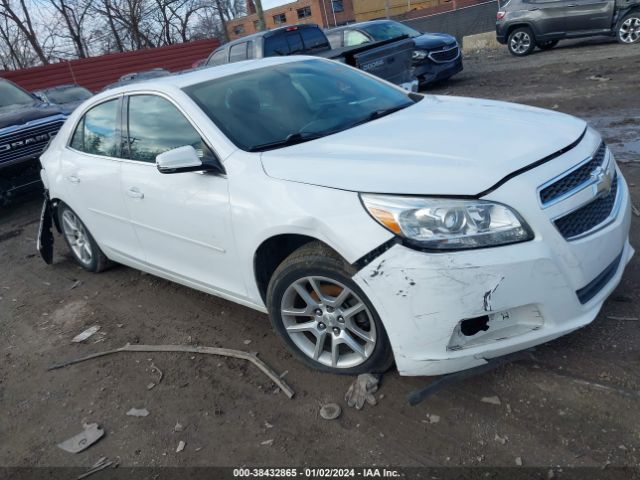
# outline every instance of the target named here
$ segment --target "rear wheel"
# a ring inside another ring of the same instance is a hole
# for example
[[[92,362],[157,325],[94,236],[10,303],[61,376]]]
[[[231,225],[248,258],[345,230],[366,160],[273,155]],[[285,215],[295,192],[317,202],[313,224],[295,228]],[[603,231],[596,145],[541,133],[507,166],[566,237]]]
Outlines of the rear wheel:
[[[57,209],[59,222],[63,235],[72,255],[77,263],[86,270],[96,273],[100,272],[111,266],[111,263],[101,250],[87,228],[74,211],[69,208],[66,204],[60,203]]]
[[[312,242],[302,247],[289,256],[275,271],[269,284],[267,302],[273,326],[293,353],[308,366],[322,371],[341,374],[352,374],[384,372],[391,366],[393,359],[389,342],[383,325],[373,306],[364,293],[352,279],[354,272],[351,267],[332,250],[318,242]]]
[[[532,30],[528,27],[520,27],[513,30],[508,37],[508,48],[511,54],[515,56],[525,56],[531,53],[536,48],[535,39]]]
[[[624,17],[620,22],[617,33],[617,38],[620,43],[627,44],[632,44],[640,42],[640,12],[634,12]]]
[[[551,40],[549,41],[541,42],[537,43],[537,47],[541,49],[542,50],[547,50],[551,49],[557,45],[558,44],[558,40]]]

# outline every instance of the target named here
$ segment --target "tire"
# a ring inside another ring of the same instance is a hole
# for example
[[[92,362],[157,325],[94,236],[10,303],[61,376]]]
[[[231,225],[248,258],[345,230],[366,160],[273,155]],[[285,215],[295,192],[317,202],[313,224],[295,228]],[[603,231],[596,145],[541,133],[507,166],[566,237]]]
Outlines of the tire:
[[[640,43],[640,11],[636,11],[627,15],[619,22],[616,35],[618,42],[626,45]]]
[[[74,211],[64,203],[60,203],[57,208],[58,221],[62,231],[63,236],[75,261],[84,269],[91,272],[98,273],[107,269],[112,266],[112,262],[106,257],[87,228]]]
[[[355,273],[354,269],[332,250],[320,242],[311,242],[301,247],[284,260],[275,271],[269,283],[267,294],[267,305],[273,327],[296,357],[313,369],[335,374],[354,375],[364,373],[383,373],[394,363],[390,344],[382,322],[370,301],[352,278]],[[296,313],[287,315],[282,311]]]
[[[550,40],[552,41],[541,42],[536,45],[539,49],[544,50],[549,50],[556,46],[557,45],[559,41],[557,40]]]
[[[509,51],[512,55],[520,57],[528,55],[533,52],[536,46],[535,38],[532,30],[528,27],[518,27],[512,31],[509,35],[507,44]]]

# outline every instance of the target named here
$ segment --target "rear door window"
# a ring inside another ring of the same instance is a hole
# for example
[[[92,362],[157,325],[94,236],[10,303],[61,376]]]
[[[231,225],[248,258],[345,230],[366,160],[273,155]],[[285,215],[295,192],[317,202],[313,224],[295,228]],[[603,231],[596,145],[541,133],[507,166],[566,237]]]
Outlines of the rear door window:
[[[264,42],[264,57],[273,56],[289,55],[290,53],[289,45],[283,31],[278,33],[269,37],[265,38]]]
[[[360,31],[354,30],[346,30],[345,33],[345,46],[355,46],[370,42],[368,37]]]
[[[304,52],[304,45],[299,30],[295,30],[293,31],[287,32],[286,37],[287,42],[289,47],[290,54],[294,55],[299,54]]]
[[[216,52],[212,55],[207,63],[207,65],[214,65],[212,66],[226,64],[227,62],[227,54],[226,49],[219,50],[221,51]]]
[[[247,59],[247,44],[248,43],[244,42],[231,46],[230,50],[229,61],[234,62],[245,60]]]
[[[305,49],[309,52],[320,50],[328,49],[329,47],[326,36],[324,34],[319,28],[302,28],[300,31],[302,35],[303,40]]]
[[[119,101],[118,98],[95,106],[86,113],[78,124],[74,133],[70,146],[79,151],[95,155],[114,157],[118,157],[117,126],[117,113]]]

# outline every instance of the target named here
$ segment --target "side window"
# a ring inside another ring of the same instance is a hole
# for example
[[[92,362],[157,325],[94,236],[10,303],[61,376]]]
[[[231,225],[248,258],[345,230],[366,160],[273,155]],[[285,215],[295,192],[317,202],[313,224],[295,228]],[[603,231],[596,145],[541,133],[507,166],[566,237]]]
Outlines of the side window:
[[[304,46],[307,51],[313,51],[321,49],[328,49],[329,47],[326,36],[324,34],[319,28],[315,28],[304,28],[300,29],[304,43]]]
[[[264,57],[273,56],[289,55],[290,53],[289,46],[285,37],[284,32],[279,32],[274,35],[264,38]]]
[[[292,55],[299,54],[304,52],[304,47],[303,43],[302,38],[298,30],[295,31],[287,32],[286,37],[289,47],[290,52]]]
[[[244,42],[231,46],[230,51],[229,62],[235,62],[247,59],[247,44],[248,43]]]
[[[342,31],[338,31],[340,32],[331,32],[327,33],[327,37],[329,41],[332,48],[338,48],[342,47]]]
[[[254,43],[253,41],[249,41],[248,43],[247,41],[247,59],[252,59],[255,57],[254,52]]]
[[[370,41],[368,37],[359,31],[355,30],[346,30],[345,33],[345,46],[355,46],[360,45],[366,43]]]
[[[201,157],[206,147],[199,134],[184,116],[172,103],[165,99],[154,95],[134,95],[129,98],[128,132],[129,136],[129,157],[133,160],[148,162],[155,162],[156,156],[171,149],[189,145],[193,146]]]
[[[214,53],[210,58],[207,63],[207,65],[214,65],[212,66],[220,65],[228,63],[227,60],[227,55],[226,48],[224,48]]]
[[[71,147],[82,152],[91,154],[115,157],[118,153],[116,137],[117,115],[118,100],[116,99],[97,105],[87,112],[78,124],[71,143]]]

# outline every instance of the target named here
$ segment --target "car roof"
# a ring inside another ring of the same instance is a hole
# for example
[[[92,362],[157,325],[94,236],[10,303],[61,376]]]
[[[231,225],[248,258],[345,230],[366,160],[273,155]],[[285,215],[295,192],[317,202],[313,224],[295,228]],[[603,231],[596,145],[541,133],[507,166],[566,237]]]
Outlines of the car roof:
[[[253,70],[265,67],[307,60],[328,61],[318,57],[308,56],[280,56],[260,59],[248,60],[216,66],[212,66],[191,71],[177,73],[167,76],[145,80],[109,89],[104,91],[94,97],[97,101],[104,97],[120,93],[125,93],[151,89],[168,90],[179,89],[218,78],[222,78],[236,74]]]
[[[373,20],[362,22],[354,23],[334,28],[326,30],[328,33],[341,31],[346,29],[350,29],[364,27],[371,25],[387,23],[400,23],[390,19],[376,19],[378,20]]]
[[[302,24],[288,25],[271,29],[265,30],[236,39],[229,42],[215,49],[214,53],[221,50],[239,43],[242,43],[267,36],[270,36],[281,31],[286,31],[290,29],[292,30],[306,28],[319,28],[318,24],[311,23],[307,24]]]

